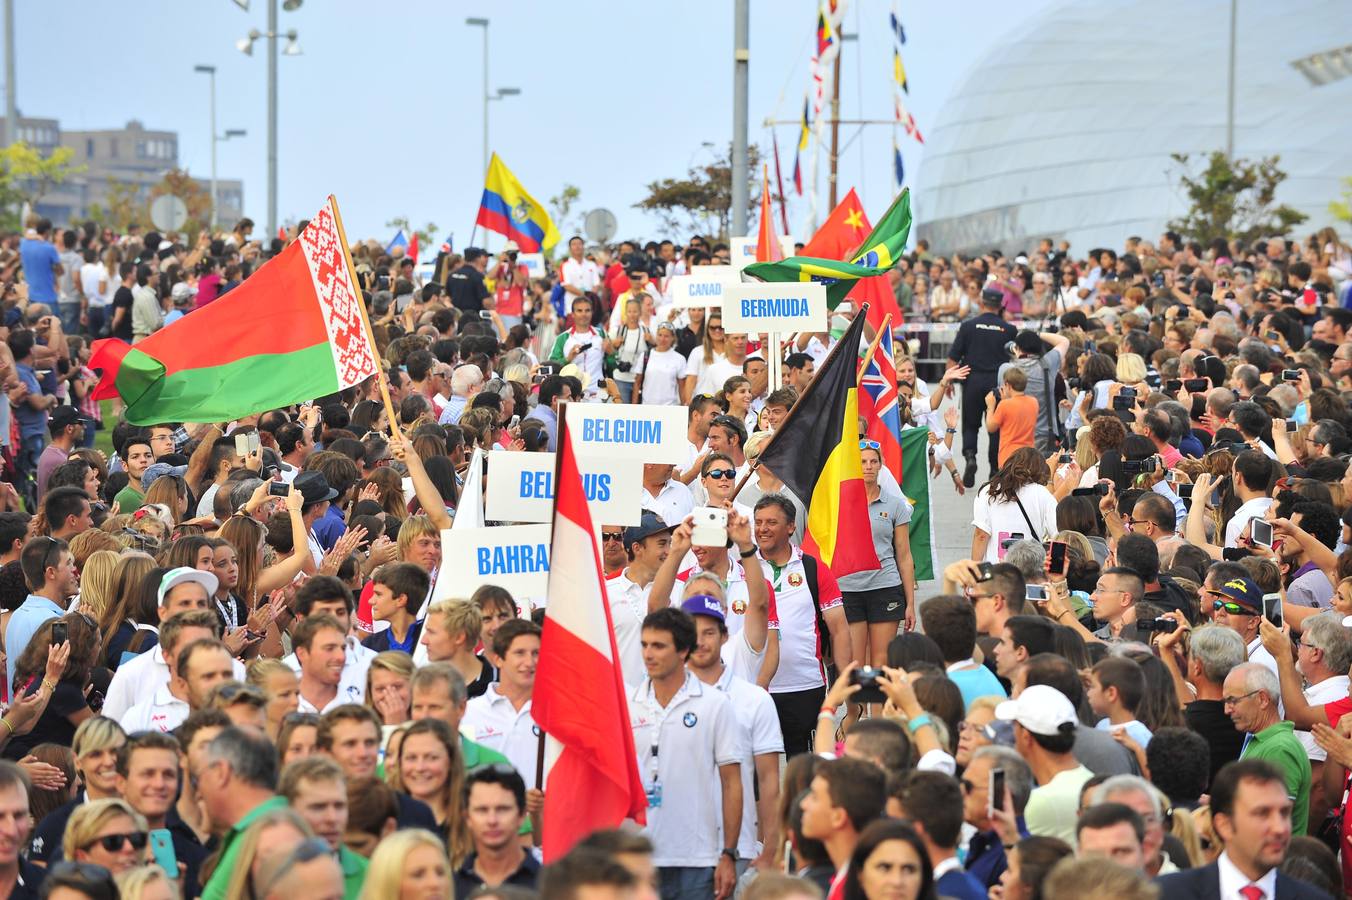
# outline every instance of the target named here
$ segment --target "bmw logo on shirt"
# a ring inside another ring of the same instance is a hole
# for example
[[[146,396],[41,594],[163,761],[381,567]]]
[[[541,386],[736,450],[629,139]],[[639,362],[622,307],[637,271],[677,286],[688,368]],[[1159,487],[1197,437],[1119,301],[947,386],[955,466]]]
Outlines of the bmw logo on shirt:
[[[692,728],[697,724],[698,718],[694,712],[687,712],[683,718],[683,724],[688,728]]]

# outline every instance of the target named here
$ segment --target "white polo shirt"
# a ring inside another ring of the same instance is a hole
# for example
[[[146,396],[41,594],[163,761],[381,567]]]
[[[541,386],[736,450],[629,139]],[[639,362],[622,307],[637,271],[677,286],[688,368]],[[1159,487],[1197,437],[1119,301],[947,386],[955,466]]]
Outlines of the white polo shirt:
[[[161,646],[157,645],[149,651],[140,654],[124,663],[115,671],[108,687],[101,715],[117,720],[137,703],[137,698],[150,697],[158,688],[169,686],[171,675]],[[246,672],[244,665],[237,658],[233,663],[235,680],[244,681]]]
[[[500,693],[498,683],[489,684],[485,693],[470,700],[460,726],[462,733],[468,734],[471,740],[504,754],[524,780],[529,789],[535,786],[538,754],[542,735],[531,715],[532,702],[528,699],[519,710],[515,709],[511,701]]]
[[[803,562],[801,548],[794,545],[790,559],[776,577],[773,567],[762,559],[762,564],[769,568],[768,577],[775,592],[781,640],[779,665],[769,687],[771,694],[810,690],[825,685],[825,674],[819,651],[820,643],[816,611]],[[818,581],[818,596],[822,612],[844,604],[840,589],[829,570],[819,562],[816,566]]]
[[[756,779],[755,756],[784,753],[784,742],[776,708],[769,693],[752,682],[735,675],[730,667],[726,667],[715,687],[729,697],[741,736],[741,740],[745,753],[740,764],[743,789],[743,812],[741,830],[737,843],[739,858],[746,860],[754,859],[764,849],[758,838],[758,812],[754,786]],[[721,810],[721,787],[714,796]],[[720,846],[731,846],[724,837],[720,842]]]
[[[572,285],[585,293],[595,291],[601,280],[601,272],[595,263],[585,258],[579,261],[569,257],[560,265],[560,278],[562,283]],[[566,301],[575,295],[570,294]]]
[[[606,584],[617,650],[626,686],[631,689],[637,685],[646,677],[641,648],[641,625],[647,614],[647,606],[651,585],[641,586],[627,578],[627,566],[622,572],[607,579]]]
[[[743,634],[745,614],[749,606],[749,595],[746,580],[746,572],[740,559],[732,559],[730,551],[730,563],[725,590],[727,605],[725,612],[727,629],[731,638]],[[697,565],[676,574],[671,593],[671,605],[679,607],[683,603],[685,589],[691,578],[706,571]],[[767,586],[769,629],[780,629],[776,593],[771,582],[771,572],[765,562],[758,557]]]
[[[642,493],[642,503],[643,509],[652,511],[660,517],[667,526],[677,526],[692,512],[694,505],[693,495],[691,489],[675,479],[670,479],[654,497],[645,486]]]
[[[629,708],[640,775],[645,791],[652,795],[654,783],[660,785],[661,803],[647,809],[647,823],[643,830],[654,844],[653,866],[714,868],[720,858],[721,798],[720,765],[741,764],[745,755],[729,696],[701,682],[687,671],[684,684],[664,709],[656,702],[650,681],[646,678],[631,694]]]
[[[351,635],[347,635],[346,642],[345,664],[340,677],[337,695],[323,710],[316,710],[312,704],[303,697],[299,697],[298,712],[324,712],[339,705],[364,702],[367,673],[371,660],[376,656],[376,652],[364,646]],[[299,676],[302,671],[297,655],[293,652],[281,660]]]
[[[186,719],[190,712],[188,703],[173,696],[166,683],[155,690],[152,696],[132,707],[118,720],[127,735],[140,731],[156,731],[162,733],[167,733],[175,729]]]

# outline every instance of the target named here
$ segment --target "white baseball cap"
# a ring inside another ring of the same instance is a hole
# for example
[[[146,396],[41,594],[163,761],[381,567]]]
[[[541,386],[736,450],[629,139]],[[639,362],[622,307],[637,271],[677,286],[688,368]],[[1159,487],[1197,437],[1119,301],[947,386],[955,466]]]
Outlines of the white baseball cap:
[[[206,590],[209,598],[215,593],[219,585],[218,579],[212,572],[182,566],[171,570],[163,575],[158,590],[158,604],[163,607],[167,595],[175,587],[183,583],[194,582],[202,585]]]
[[[1073,731],[1078,723],[1075,707],[1063,693],[1048,685],[1033,685],[1024,689],[1016,699],[1001,702],[995,709],[995,717],[1000,720],[1017,722],[1031,732],[1046,736],[1055,736]]]

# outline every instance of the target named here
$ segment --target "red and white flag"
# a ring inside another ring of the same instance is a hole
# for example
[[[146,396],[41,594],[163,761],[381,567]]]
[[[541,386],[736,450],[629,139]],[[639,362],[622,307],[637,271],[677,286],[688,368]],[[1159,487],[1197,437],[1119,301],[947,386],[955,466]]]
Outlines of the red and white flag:
[[[532,702],[532,716],[559,753],[550,771],[543,813],[543,856],[546,864],[566,854],[578,841],[595,830],[615,827],[628,818],[645,823],[646,797],[641,779],[600,558],[565,413],[558,416],[559,432],[554,515],[545,622]]]

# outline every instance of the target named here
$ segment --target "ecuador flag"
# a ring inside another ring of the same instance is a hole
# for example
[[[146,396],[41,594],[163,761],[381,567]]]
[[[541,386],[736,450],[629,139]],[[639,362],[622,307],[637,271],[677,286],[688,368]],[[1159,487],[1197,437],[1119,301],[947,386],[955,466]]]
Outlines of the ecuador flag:
[[[546,250],[558,242],[560,235],[545,209],[530,195],[495,152],[491,158],[476,224],[516,242],[522,252],[531,253]]]
[[[777,262],[756,262],[745,267],[745,272],[767,282],[820,282],[826,284],[828,307],[834,309],[851,291],[860,279],[885,274],[894,267],[904,252],[912,221],[908,188],[904,190],[849,260],[796,256]]]
[[[873,546],[859,445],[858,361],[865,316],[858,314],[758,459],[808,507],[803,549],[825,564],[836,577],[880,568]]]

